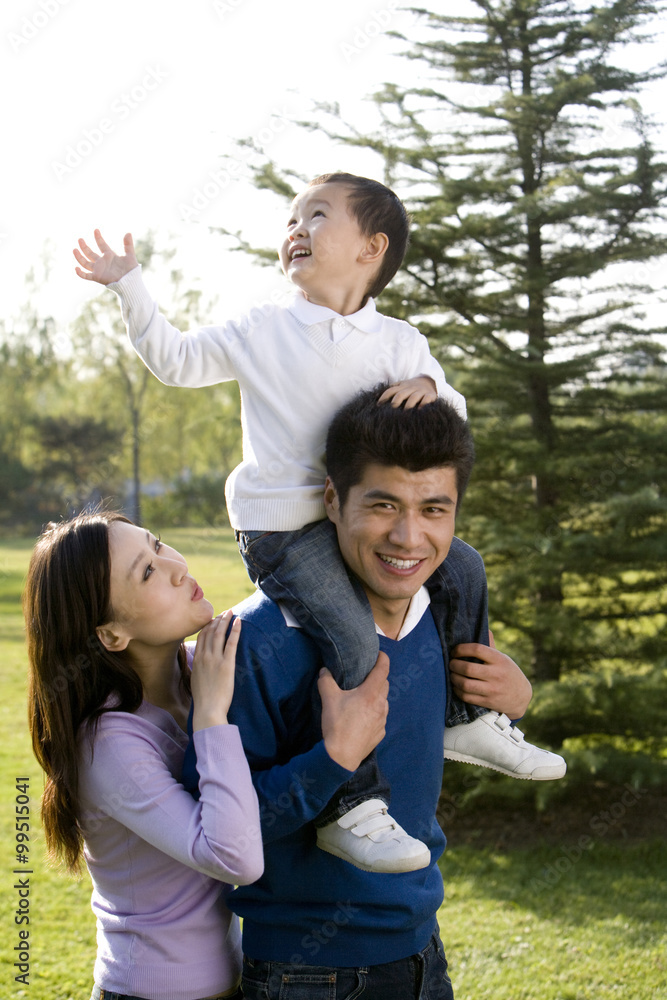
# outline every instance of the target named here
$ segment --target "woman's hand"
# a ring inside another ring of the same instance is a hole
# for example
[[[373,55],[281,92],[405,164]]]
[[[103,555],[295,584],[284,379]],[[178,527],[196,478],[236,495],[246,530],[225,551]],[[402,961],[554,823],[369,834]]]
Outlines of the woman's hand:
[[[138,265],[131,234],[127,233],[123,240],[125,254],[121,256],[116,254],[103,239],[100,230],[96,229],[94,234],[97,245],[101,253],[97,253],[90,248],[82,238],[78,240],[80,249],[74,249],[73,253],[76,259],[85,270],[80,267],[75,268],[76,273],[83,279],[90,280],[106,285],[117,281]]]
[[[191,685],[194,704],[193,731],[227,723],[227,714],[232,698],[234,687],[235,658],[241,627],[241,619],[236,617],[227,636],[232,613],[229,609],[215,618],[200,631],[197,640],[192,669]]]

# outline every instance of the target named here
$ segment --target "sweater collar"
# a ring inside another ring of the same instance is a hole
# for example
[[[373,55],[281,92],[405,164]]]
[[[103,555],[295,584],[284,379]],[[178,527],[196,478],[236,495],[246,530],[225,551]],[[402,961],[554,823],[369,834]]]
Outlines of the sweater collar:
[[[313,326],[341,318],[340,314],[329,308],[308,301],[299,290],[287,304],[288,311],[301,323],[307,326]],[[342,318],[357,329],[366,333],[378,333],[382,323],[382,316],[377,312],[374,299],[370,298],[360,310],[353,314],[347,315]]]

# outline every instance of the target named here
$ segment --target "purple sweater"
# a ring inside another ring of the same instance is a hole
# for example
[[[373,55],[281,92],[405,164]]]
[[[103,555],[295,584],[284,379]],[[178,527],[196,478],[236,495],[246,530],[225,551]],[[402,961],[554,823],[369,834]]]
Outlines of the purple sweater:
[[[197,732],[194,737],[200,774],[201,801],[196,802],[180,784],[184,751],[189,739],[169,713],[145,701],[135,714],[109,711],[100,718],[91,762],[90,741],[82,733],[80,772],[81,822],[87,864],[93,883],[92,907],[97,919],[97,957],[94,973],[95,982],[104,989],[156,1000],[183,1000],[210,995],[231,988],[240,977],[241,959],[239,921],[228,909],[225,898],[232,885],[253,883],[262,873],[263,861],[257,799],[236,725],[220,725]]]

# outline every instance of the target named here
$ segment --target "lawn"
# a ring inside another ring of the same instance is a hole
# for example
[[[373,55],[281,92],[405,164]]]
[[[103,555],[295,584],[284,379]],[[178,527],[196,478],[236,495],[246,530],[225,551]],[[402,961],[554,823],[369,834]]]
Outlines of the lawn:
[[[598,824],[558,838],[538,830],[532,844],[524,835],[513,844],[511,828],[505,830],[502,847],[487,843],[484,812],[479,814],[479,844],[453,834],[442,864],[447,896],[439,916],[457,1000],[646,1000],[666,994],[667,984],[664,929],[666,924],[664,840],[622,839],[603,830],[598,805],[588,811]],[[0,706],[0,793],[2,797],[2,952],[0,956],[0,997],[39,1000],[88,1000],[95,949],[95,927],[89,904],[90,886],[86,877],[77,881],[50,869],[44,862],[38,811],[42,780],[28,741],[26,714],[25,658],[20,596],[31,543],[0,541],[0,676],[4,697]],[[230,532],[222,530],[185,529],[165,532],[165,540],[181,550],[218,611],[235,603],[251,590]],[[24,784],[29,784],[31,840],[17,842],[16,809],[24,805]],[[29,955],[27,974],[14,964],[27,942]],[[27,846],[27,864],[16,859]],[[30,924],[15,922],[27,916]]]

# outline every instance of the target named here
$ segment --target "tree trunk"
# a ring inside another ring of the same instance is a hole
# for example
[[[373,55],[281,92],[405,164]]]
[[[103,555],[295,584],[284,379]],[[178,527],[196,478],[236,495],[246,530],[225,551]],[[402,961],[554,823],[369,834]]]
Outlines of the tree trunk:
[[[138,408],[136,406],[132,408],[132,459],[133,481],[130,509],[130,517],[137,525],[141,524],[141,507],[140,494],[141,490],[140,477],[140,439],[139,434],[140,416]]]

